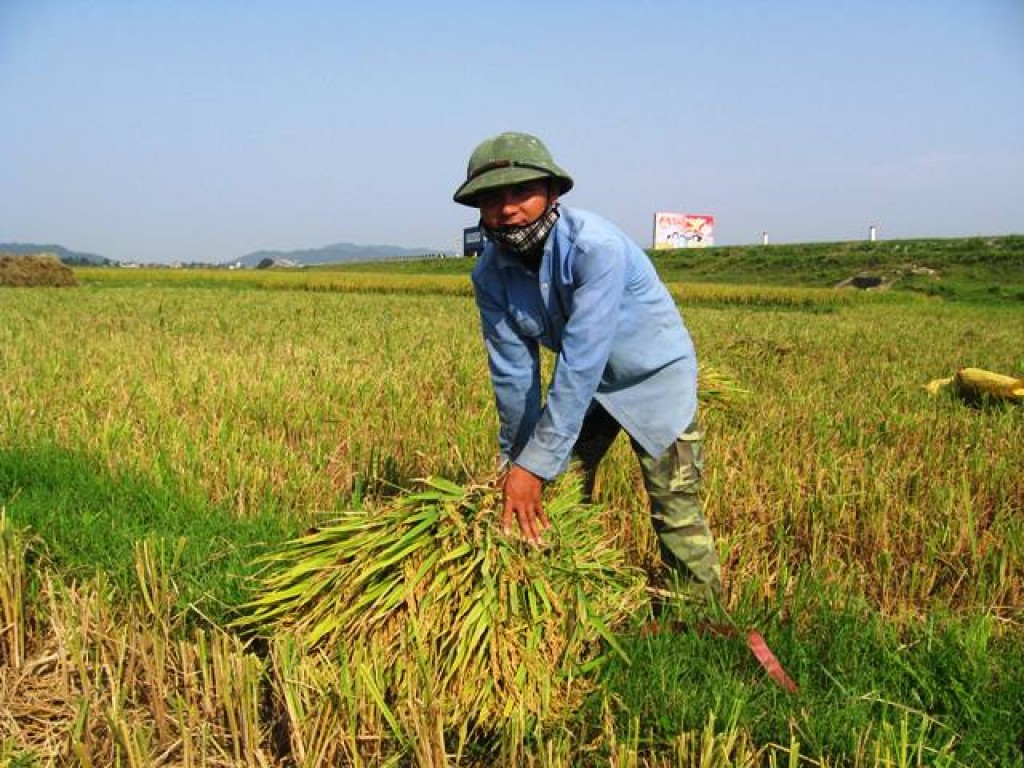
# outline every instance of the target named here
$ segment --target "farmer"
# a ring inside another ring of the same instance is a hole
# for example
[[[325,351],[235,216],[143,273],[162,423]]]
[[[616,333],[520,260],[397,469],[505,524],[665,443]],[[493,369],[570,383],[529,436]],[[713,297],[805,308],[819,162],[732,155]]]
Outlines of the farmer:
[[[701,435],[697,422],[697,364],[693,344],[676,306],[646,254],[617,227],[595,214],[562,206],[559,200],[573,188],[573,179],[553,159],[545,145],[533,135],[508,132],[484,140],[470,156],[466,179],[454,193],[455,202],[478,209],[487,242],[472,275],[500,423],[498,439],[503,467],[503,525],[508,531],[514,517],[525,540],[537,544],[550,523],[542,504],[542,484],[566,470],[572,455],[582,464],[585,498],[591,499],[598,465],[623,428],[640,463],[663,559],[677,587],[716,599],[720,592],[720,566],[712,534],[701,510]],[[541,395],[539,344],[558,355],[545,401]]]

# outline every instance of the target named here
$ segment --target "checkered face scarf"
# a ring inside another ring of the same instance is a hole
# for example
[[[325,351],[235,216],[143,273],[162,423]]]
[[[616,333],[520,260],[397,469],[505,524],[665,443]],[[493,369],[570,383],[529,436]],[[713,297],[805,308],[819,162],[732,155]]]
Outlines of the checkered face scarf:
[[[554,204],[531,224],[493,228],[481,224],[488,237],[512,252],[520,256],[529,256],[536,255],[543,247],[545,241],[559,217],[558,206]]]

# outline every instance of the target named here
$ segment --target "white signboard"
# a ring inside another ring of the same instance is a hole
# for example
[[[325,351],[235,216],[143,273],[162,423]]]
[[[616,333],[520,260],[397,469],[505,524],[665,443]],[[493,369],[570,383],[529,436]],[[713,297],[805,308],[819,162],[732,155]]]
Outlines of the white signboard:
[[[655,212],[653,248],[659,250],[710,246],[714,244],[714,216],[708,215],[665,212]]]

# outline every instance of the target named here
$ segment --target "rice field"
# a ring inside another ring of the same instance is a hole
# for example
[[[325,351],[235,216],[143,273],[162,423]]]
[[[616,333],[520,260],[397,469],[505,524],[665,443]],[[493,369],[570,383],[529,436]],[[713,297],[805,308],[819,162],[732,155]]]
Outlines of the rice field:
[[[741,647],[691,631],[675,639],[618,629],[630,666],[613,660],[594,673],[575,712],[546,718],[543,703],[518,710],[487,730],[453,726],[433,673],[429,623],[401,639],[419,682],[397,699],[373,653],[351,658],[304,645],[300,633],[256,638],[232,629],[263,557],[349,510],[385,510],[429,476],[469,485],[494,473],[496,423],[475,310],[465,276],[440,276],[79,270],[77,289],[5,289],[0,302],[0,765],[51,765],[1001,765],[1024,761],[1024,596],[1021,585],[1024,532],[1024,411],[1019,407],[966,404],[926,393],[923,385],[965,366],[1024,375],[1024,312],[1006,307],[804,289],[672,285],[703,360],[750,394],[705,399],[706,511],[720,542],[728,607],[737,622],[760,628],[801,690],[795,697],[775,688]],[[623,442],[602,468],[595,511],[631,567],[658,572],[639,475]]]

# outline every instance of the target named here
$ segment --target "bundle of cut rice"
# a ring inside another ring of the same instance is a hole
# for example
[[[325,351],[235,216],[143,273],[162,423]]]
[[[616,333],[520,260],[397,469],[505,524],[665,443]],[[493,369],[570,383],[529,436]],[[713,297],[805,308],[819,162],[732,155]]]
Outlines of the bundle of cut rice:
[[[960,398],[970,403],[991,402],[1006,402],[1019,404],[1024,403],[1024,378],[1018,378],[981,369],[965,367],[958,369],[952,377],[932,380],[923,387],[932,395],[945,391],[950,391]]]
[[[240,624],[272,632],[290,632],[310,645],[328,647],[350,660],[372,658],[379,668],[391,670],[388,695],[395,700],[408,700],[413,679],[422,681],[424,662],[430,665],[433,694],[442,700],[447,721],[496,724],[520,710],[549,716],[573,704],[586,689],[586,672],[610,652],[622,652],[612,633],[646,602],[643,572],[628,565],[601,523],[599,509],[581,503],[579,484],[570,477],[549,487],[545,503],[552,525],[540,549],[500,531],[500,491],[487,485],[465,488],[438,478],[425,481],[425,490],[400,497],[381,508],[356,510],[293,541],[265,559],[257,596],[249,603]]]

